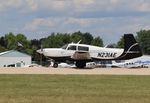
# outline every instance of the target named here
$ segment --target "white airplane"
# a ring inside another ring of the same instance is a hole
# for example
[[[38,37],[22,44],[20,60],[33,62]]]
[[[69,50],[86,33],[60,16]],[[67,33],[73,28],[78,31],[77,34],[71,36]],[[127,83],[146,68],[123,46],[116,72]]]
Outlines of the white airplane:
[[[89,45],[76,43],[72,43],[64,45],[62,48],[46,48],[38,50],[36,51],[41,54],[42,54],[47,57],[54,60],[55,61],[53,67],[58,67],[58,63],[60,62],[73,61],[75,62],[76,67],[80,68],[84,68],[85,67],[87,62],[93,62],[95,60],[124,60],[133,58],[137,57],[142,56],[142,53],[140,48],[133,35],[131,34],[125,34],[124,37],[124,43],[125,41],[124,49],[115,48],[111,48],[101,47]]]
[[[59,66],[57,67],[66,68],[70,68],[77,67],[73,64],[61,63],[57,65]],[[85,68],[90,69],[91,69],[96,67],[96,63],[94,62],[87,62]],[[50,66],[53,66],[53,64],[52,62]]]
[[[142,67],[142,65],[138,63],[129,61],[126,62],[116,63],[114,63],[110,66],[113,67],[125,68],[137,68]]]
[[[124,61],[126,62],[122,62],[118,63],[114,62],[113,63],[111,66],[111,67],[115,67],[128,68],[139,68],[150,67],[150,56],[143,55],[143,56],[129,60]]]
[[[71,64],[63,63],[64,62],[60,63],[59,62],[58,67],[63,68],[75,68],[76,67],[75,64]],[[85,68],[88,69],[92,69],[96,67],[96,63],[94,62],[87,62]],[[51,62],[50,68],[51,67],[52,67],[54,63],[55,62]]]

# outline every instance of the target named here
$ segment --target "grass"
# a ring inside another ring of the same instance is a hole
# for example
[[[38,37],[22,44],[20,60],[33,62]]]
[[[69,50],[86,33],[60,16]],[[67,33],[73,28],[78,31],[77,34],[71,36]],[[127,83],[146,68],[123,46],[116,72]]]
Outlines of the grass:
[[[97,76],[93,75],[87,76],[89,75],[0,75],[0,103],[150,103],[150,76],[109,76],[101,75]]]

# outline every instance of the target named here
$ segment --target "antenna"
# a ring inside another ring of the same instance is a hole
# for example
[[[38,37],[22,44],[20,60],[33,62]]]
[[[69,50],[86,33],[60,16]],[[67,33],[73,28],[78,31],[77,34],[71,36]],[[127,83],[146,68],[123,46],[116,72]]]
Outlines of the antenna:
[[[77,44],[78,44],[83,40],[81,40],[79,41],[78,42]]]

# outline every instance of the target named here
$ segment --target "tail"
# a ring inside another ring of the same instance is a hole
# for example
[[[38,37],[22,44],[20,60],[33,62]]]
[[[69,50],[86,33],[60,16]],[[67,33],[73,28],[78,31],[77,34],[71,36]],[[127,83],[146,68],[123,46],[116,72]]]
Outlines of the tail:
[[[124,51],[122,55],[117,59],[119,59],[123,60],[130,59],[142,56],[142,52],[139,45],[136,41],[133,35],[134,34],[124,34]]]

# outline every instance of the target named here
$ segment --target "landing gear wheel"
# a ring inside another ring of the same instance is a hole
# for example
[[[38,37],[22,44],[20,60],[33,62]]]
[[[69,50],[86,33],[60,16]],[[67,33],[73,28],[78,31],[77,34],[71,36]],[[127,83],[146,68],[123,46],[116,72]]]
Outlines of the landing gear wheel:
[[[86,66],[86,62],[84,61],[77,61],[75,65],[76,65],[77,68],[84,68]]]
[[[57,68],[58,67],[58,63],[55,62],[53,65],[54,68]]]

